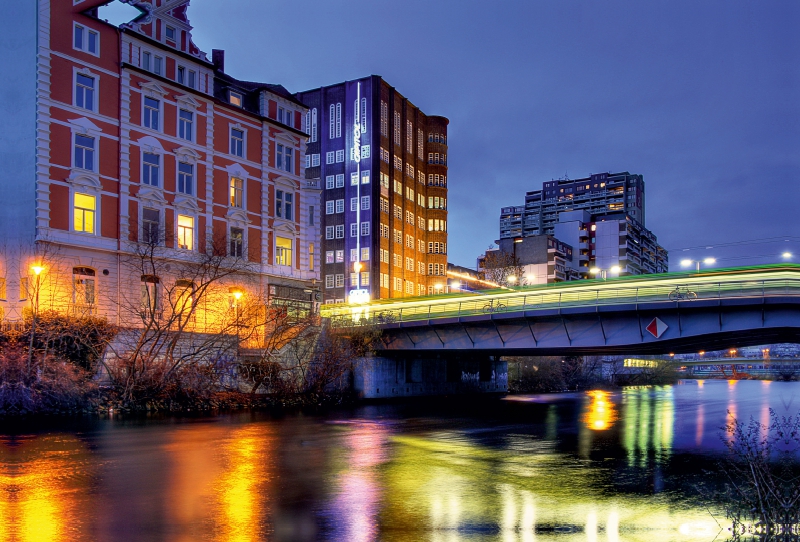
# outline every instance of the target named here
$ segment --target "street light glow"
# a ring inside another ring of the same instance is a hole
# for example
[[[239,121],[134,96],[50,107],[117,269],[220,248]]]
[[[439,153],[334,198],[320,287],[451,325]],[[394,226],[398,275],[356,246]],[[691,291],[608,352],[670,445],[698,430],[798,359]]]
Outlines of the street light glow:
[[[41,274],[41,273],[44,269],[43,267],[38,265],[31,266],[33,271],[37,276]]]
[[[516,282],[517,278],[515,275],[511,275],[508,277],[508,281],[511,283],[512,283]]]
[[[710,258],[705,258],[703,261],[703,263],[708,264],[712,264],[716,262],[716,259],[712,257],[708,257]]]
[[[681,260],[680,265],[686,267],[686,266],[690,266],[693,262],[692,260],[688,259],[683,259],[685,260]]]
[[[789,252],[784,252],[782,255],[783,258],[791,258],[792,256],[793,255]]]
[[[615,265],[610,268],[610,271],[613,273],[619,273],[621,269],[622,268],[618,265]]]
[[[590,273],[592,274],[596,274],[600,273],[601,270],[599,268],[595,267],[594,267],[590,269]]]

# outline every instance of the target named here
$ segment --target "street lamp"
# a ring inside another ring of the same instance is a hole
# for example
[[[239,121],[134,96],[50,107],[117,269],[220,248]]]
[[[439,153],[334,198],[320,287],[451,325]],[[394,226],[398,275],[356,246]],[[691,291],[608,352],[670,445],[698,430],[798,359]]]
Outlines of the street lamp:
[[[782,257],[785,259],[789,259],[792,258],[792,253],[791,253],[787,251],[782,253]]]
[[[39,304],[40,276],[44,269],[44,267],[40,265],[34,265],[31,267],[36,277],[33,305],[31,326],[31,333],[29,345],[29,349],[28,364],[27,368],[29,374],[31,368],[33,352],[34,340],[36,324],[38,314]]]
[[[619,265],[615,265],[607,270],[598,268],[599,267],[594,267],[590,269],[590,273],[594,275],[598,275],[599,274],[602,280],[607,280],[607,273],[609,272],[617,274],[621,271],[621,267]]]
[[[692,265],[692,264],[696,264],[696,272],[700,272],[700,267],[701,263],[708,265],[716,263],[716,259],[712,257],[709,257],[702,260],[695,260],[687,259],[681,260],[680,265],[683,267],[688,267]]]
[[[517,277],[515,275],[511,275],[507,277],[507,279],[508,283],[513,286],[517,281]]]

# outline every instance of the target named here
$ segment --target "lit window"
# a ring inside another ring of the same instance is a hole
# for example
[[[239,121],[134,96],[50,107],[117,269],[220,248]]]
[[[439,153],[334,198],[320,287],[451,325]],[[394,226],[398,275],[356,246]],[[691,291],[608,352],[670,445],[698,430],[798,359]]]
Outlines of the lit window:
[[[95,234],[96,198],[95,196],[79,193],[74,193],[74,222],[73,220],[74,231],[92,234]]]
[[[82,25],[74,24],[73,43],[73,47],[78,50],[92,54],[97,56],[99,47],[99,33]]]
[[[92,111],[94,110],[95,78],[80,74],[76,74],[75,95],[75,106],[83,108]]]
[[[179,112],[179,137],[188,141],[193,141],[193,112],[188,111],[181,109]]]
[[[189,195],[193,195],[193,187],[194,165],[187,163],[179,162],[178,167],[178,192]]]
[[[74,167],[94,171],[94,152],[95,139],[91,137],[80,135],[75,135],[74,160]]]
[[[160,213],[157,209],[143,208],[142,213],[142,242],[151,245],[158,245],[160,240]]]
[[[242,94],[236,92],[230,91],[229,92],[229,103],[238,107],[241,107],[243,102],[242,98]]]
[[[334,263],[334,252],[332,251],[326,251],[325,258],[325,262],[326,264],[330,264]]]
[[[231,177],[230,182],[230,206],[232,207],[243,208],[243,180],[235,177]]]
[[[287,238],[276,237],[276,265],[290,266],[292,262],[292,240]]]
[[[152,153],[143,153],[142,182],[148,185],[158,187],[159,183],[160,156]]]
[[[191,314],[194,307],[195,285],[191,280],[183,279],[177,279],[175,286],[175,300],[174,311],[175,313],[187,316]]]
[[[244,131],[234,128],[231,129],[230,146],[230,153],[239,157],[243,157],[244,136]]]
[[[144,97],[144,111],[143,124],[144,126],[155,130],[159,130],[159,123],[160,101],[149,97]]]
[[[243,253],[243,240],[244,238],[243,233],[243,229],[231,227],[230,230],[230,248],[229,255],[233,257],[242,257]]]
[[[194,221],[193,217],[182,215],[178,215],[178,245],[180,249],[193,250],[193,239]]]

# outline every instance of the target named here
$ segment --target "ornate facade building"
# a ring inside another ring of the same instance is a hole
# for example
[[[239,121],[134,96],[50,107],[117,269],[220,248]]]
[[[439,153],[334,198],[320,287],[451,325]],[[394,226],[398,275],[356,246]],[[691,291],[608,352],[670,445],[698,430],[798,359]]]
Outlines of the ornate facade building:
[[[325,303],[418,296],[444,292],[447,284],[447,118],[425,114],[380,77],[372,76],[298,93],[297,98],[308,107],[309,140],[305,168],[307,183],[320,183],[322,188],[321,215],[322,292]]]
[[[226,289],[240,296],[256,289],[276,302],[282,299],[312,305],[319,273],[319,183],[305,180],[306,106],[280,85],[239,81],[225,73],[223,51],[214,51],[211,59],[194,44],[187,12],[189,0],[126,0],[142,14],[119,28],[100,19],[97,11],[107,0],[42,0],[17,3],[3,24],[4,33],[17,54],[7,61],[7,73],[0,85],[8,99],[3,105],[4,153],[8,167],[0,180],[0,229],[6,238],[2,254],[0,304],[5,319],[20,320],[28,308],[65,310],[102,315],[123,325],[142,316],[140,309],[157,312],[175,308],[175,295],[193,296],[212,264]]]

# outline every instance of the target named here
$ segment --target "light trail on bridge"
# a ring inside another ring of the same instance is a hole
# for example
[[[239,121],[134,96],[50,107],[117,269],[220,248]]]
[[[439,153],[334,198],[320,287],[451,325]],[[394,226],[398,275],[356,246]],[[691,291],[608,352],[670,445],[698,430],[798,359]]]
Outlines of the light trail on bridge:
[[[372,324],[383,325],[414,321],[481,315],[485,315],[489,318],[497,314],[521,312],[526,313],[557,308],[648,303],[659,301],[671,301],[679,305],[689,305],[698,300],[779,296],[800,296],[800,264],[777,264],[770,265],[675,273],[643,275],[596,280],[573,281],[554,284],[510,288],[494,291],[447,294],[427,297],[377,301],[362,305],[346,304],[324,305],[321,310],[322,316],[331,320],[334,325]]]

